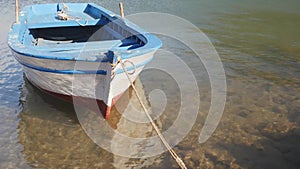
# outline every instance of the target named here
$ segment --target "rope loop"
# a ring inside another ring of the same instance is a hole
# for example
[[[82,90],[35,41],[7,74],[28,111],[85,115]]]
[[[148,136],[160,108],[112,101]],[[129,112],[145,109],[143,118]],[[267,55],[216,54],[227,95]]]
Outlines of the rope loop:
[[[115,64],[111,64],[112,70],[111,76],[112,78],[110,79],[114,79],[114,78],[116,74],[115,73],[115,69],[121,62],[121,57],[119,57],[118,56],[117,61]],[[128,68],[126,68],[127,73],[130,75],[132,75],[136,73],[136,66],[132,61],[128,60],[125,61],[121,63],[125,65],[127,64],[125,63],[128,63],[132,65],[133,69],[133,70],[132,72],[128,72]],[[125,70],[124,72],[126,73]]]
[[[133,75],[136,71],[136,67],[134,63],[132,61],[128,60],[127,60],[122,63],[126,65],[126,63],[130,63],[131,64],[133,68],[133,72],[128,72],[128,69],[127,71],[129,75]]]

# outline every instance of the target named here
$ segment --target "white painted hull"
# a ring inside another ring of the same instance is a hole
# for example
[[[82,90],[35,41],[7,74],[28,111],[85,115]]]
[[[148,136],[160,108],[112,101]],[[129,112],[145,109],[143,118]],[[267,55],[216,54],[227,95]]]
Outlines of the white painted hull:
[[[111,62],[102,63],[79,61],[67,61],[57,60],[41,59],[28,56],[24,56],[14,52],[16,58],[22,65],[27,79],[40,89],[60,95],[93,99],[104,102],[109,109],[114,103],[115,100],[127,90],[130,85],[125,72],[117,73],[123,70],[120,63],[112,70]],[[135,80],[147,62],[152,60],[154,51],[140,56],[129,58],[128,60],[134,63],[137,67],[134,74],[129,76],[133,80]],[[107,74],[73,74],[54,72],[53,71],[64,70],[64,71],[71,70],[87,70],[85,71],[94,70],[105,70]],[[115,77],[112,75],[111,71],[116,71]],[[42,68],[44,70],[38,70]],[[128,64],[127,66],[132,66]]]

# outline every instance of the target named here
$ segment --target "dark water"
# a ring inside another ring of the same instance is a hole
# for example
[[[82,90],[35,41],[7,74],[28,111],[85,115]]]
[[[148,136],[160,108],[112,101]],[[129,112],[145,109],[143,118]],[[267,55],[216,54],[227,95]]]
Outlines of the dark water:
[[[281,1],[277,0],[269,1],[256,0],[252,1],[238,1],[234,0],[206,1],[190,0],[186,1],[168,0],[142,1],[138,0],[123,1],[126,14],[151,11],[171,13],[189,20],[207,34],[218,51],[224,65],[228,86],[226,108],[221,122],[212,137],[206,142],[202,144],[197,144],[199,130],[203,125],[209,106],[209,86],[206,75],[201,73],[205,70],[199,61],[195,60],[191,52],[183,52],[181,45],[171,42],[169,46],[174,51],[185,56],[186,61],[195,72],[200,89],[201,97],[201,106],[196,124],[193,129],[188,135],[175,149],[187,164],[188,168],[286,168],[293,169],[300,168],[300,52],[300,2],[296,0]],[[116,156],[102,149],[92,142],[82,129],[76,117],[76,113],[71,105],[47,95],[37,90],[24,79],[21,67],[14,59],[6,43],[7,32],[14,19],[14,1],[0,1],[1,10],[0,53],[0,144],[0,168],[178,168],[168,153],[148,159],[129,159]],[[171,83],[172,79],[166,76],[160,75],[161,80],[152,74],[156,72],[144,72],[140,75],[146,91],[157,86],[164,90],[177,91],[177,85],[165,85],[159,82],[165,79],[165,83]],[[118,1],[96,1],[94,2],[118,13]],[[179,105],[176,101],[177,95],[173,94],[166,108],[166,113],[176,110]],[[20,7],[36,3],[49,3],[54,1],[30,1],[20,1]],[[162,115],[162,129],[168,128],[172,123]]]

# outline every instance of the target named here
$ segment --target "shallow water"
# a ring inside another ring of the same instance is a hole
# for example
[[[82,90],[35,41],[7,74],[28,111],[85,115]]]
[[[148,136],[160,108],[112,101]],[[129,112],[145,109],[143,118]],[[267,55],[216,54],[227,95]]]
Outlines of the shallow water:
[[[198,144],[198,136],[206,118],[210,103],[210,85],[204,68],[200,61],[184,46],[165,37],[161,37],[164,42],[165,47],[182,56],[184,60],[194,72],[198,82],[201,98],[199,114],[193,129],[174,149],[184,160],[189,168],[291,168],[300,168],[299,158],[300,154],[300,41],[300,14],[299,10],[300,2],[296,0],[281,1],[277,0],[271,1],[256,0],[247,2],[241,2],[236,0],[204,1],[191,0],[185,1],[163,0],[148,1],[133,0],[123,1],[126,14],[149,11],[170,13],[185,18],[200,28],[211,40],[222,60],[225,70],[227,81],[227,100],[223,117],[216,131],[208,141],[202,144]],[[96,145],[85,133],[79,123],[72,105],[56,99],[41,92],[35,88],[24,79],[21,67],[14,59],[6,43],[6,39],[9,28],[14,19],[14,1],[0,1],[1,11],[0,52],[1,56],[0,65],[0,168],[178,168],[168,153],[145,159],[130,159],[117,156],[110,153]],[[168,102],[164,114],[159,118],[161,130],[165,130],[172,125],[179,107],[178,87],[172,78],[160,72],[150,71],[144,71],[140,76],[146,95],[153,89],[160,89],[166,92]],[[115,112],[110,124],[122,126],[140,133],[133,124],[118,122],[120,115]],[[118,2],[104,1],[93,1],[113,11],[118,13]],[[49,3],[54,1],[30,1],[19,2],[21,7],[35,3]]]

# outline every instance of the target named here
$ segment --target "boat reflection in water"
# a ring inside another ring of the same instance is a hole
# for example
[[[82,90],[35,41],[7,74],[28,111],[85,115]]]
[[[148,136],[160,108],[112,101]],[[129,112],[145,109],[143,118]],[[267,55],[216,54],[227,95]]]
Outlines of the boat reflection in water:
[[[156,157],[144,159],[131,159],[115,155],[103,149],[92,141],[83,130],[77,118],[76,113],[72,104],[63,101],[42,92],[38,90],[26,80],[21,92],[20,101],[24,110],[20,113],[19,132],[19,141],[23,146],[23,153],[26,160],[32,167],[36,168],[112,168],[147,168],[161,162],[161,157]],[[150,124],[139,124],[126,120],[114,107],[111,117],[107,123],[115,130],[123,134],[130,134],[130,137],[145,137],[155,134]],[[132,91],[129,89],[119,101],[125,103],[130,99],[134,99],[133,94],[128,94]],[[87,109],[85,111],[89,112],[89,116],[95,119],[98,117],[105,121],[103,117],[97,113],[94,113]],[[108,133],[104,140],[111,139],[111,143],[114,138],[113,134]],[[138,79],[136,82],[139,91],[144,90]],[[143,99],[147,98],[143,95]],[[122,146],[126,146],[124,143]]]

